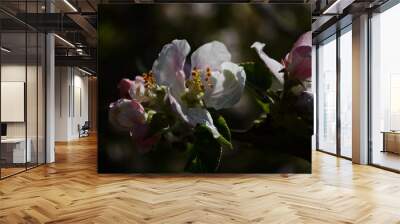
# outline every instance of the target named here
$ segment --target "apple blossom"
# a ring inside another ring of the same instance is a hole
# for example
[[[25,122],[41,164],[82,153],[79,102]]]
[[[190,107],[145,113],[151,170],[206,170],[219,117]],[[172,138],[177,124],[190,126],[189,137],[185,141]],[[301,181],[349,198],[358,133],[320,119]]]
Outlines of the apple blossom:
[[[312,35],[310,31],[300,36],[300,38],[296,41],[291,50],[282,61],[281,63],[270,57],[263,51],[265,44],[258,42],[252,43],[254,44],[250,47],[255,49],[259,56],[263,61],[276,78],[277,78],[282,85],[284,81],[284,76],[283,72],[286,71],[288,74],[289,78],[295,78],[301,81],[311,78],[311,58],[312,44],[311,46]]]
[[[238,102],[242,94],[245,84],[246,75],[242,67],[230,62],[231,56],[223,43],[217,41],[213,41],[205,44],[198,48],[191,56],[191,63],[192,71],[190,75],[186,76],[184,72],[185,60],[190,51],[190,47],[186,40],[174,40],[170,43],[165,45],[153,65],[152,71],[158,85],[164,85],[168,87],[168,94],[167,99],[181,119],[193,126],[200,124],[206,125],[217,139],[219,134],[213,123],[210,113],[204,106],[214,108],[218,110],[231,107]]]

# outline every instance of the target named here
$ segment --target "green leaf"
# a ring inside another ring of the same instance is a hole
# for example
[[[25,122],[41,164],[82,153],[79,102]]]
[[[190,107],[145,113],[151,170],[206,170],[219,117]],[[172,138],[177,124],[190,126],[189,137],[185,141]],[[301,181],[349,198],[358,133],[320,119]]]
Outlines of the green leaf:
[[[226,139],[225,139],[222,135],[220,136],[216,139],[217,141],[220,145],[221,146],[225,149],[229,149],[232,150],[233,148],[233,146],[231,142]]]
[[[217,112],[213,111],[211,111],[211,113],[213,120],[214,124],[218,131],[221,135],[216,139],[219,144],[225,149],[233,149],[233,147],[231,143],[231,132],[229,127],[224,117]]]
[[[164,128],[168,127],[168,123],[166,118],[164,114],[162,113],[156,113],[151,116],[151,119],[149,123],[149,131],[148,135],[151,136],[162,131],[163,131]]]
[[[219,117],[215,118],[213,116],[214,121],[214,125],[215,125],[219,132],[227,141],[231,141],[231,133],[226,121],[223,116],[219,115],[217,116]]]
[[[201,168],[199,167],[196,159],[198,155],[196,151],[195,150],[194,145],[191,143],[187,143],[186,146],[186,153],[188,157],[188,159],[185,166],[184,170],[187,172],[197,172],[201,171]]]
[[[261,91],[265,91],[269,89],[271,87],[272,83],[272,74],[265,67],[265,66],[258,63],[252,62],[245,62],[247,63],[242,63],[240,64],[244,69],[246,73],[246,86],[251,86]]]
[[[198,125],[195,129],[195,139],[193,145],[193,149],[197,155],[192,164],[196,169],[201,168],[203,172],[214,172],[218,169],[222,153],[222,149],[220,143],[213,136],[208,127],[204,125]]]
[[[264,112],[268,114],[270,113],[270,105],[267,103],[265,103],[259,99],[256,99],[257,104],[261,107]]]

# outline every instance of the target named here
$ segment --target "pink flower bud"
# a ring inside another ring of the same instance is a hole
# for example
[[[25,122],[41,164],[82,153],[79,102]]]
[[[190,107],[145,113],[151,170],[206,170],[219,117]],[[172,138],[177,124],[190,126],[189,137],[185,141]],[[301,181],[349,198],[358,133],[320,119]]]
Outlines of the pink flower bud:
[[[130,134],[138,151],[141,153],[144,153],[150,151],[153,145],[159,140],[160,136],[156,135],[148,136],[149,128],[145,121],[146,119],[145,115],[145,111],[142,105],[136,100],[122,99],[117,101],[110,104],[109,109],[109,121],[112,126],[118,131],[123,132]]]
[[[130,91],[132,84],[133,86],[133,81],[126,78],[120,81],[118,85],[120,96],[121,98],[130,99],[131,99],[131,97],[129,93],[129,89]]]
[[[119,130],[123,131],[124,130],[129,130],[133,128],[135,124],[145,124],[145,112],[143,106],[135,100],[121,99],[109,105],[109,120],[112,125]]]
[[[305,80],[311,78],[311,63],[312,41],[312,35],[310,31],[303,34],[295,43],[292,49],[286,56],[282,63],[285,67],[286,71],[288,72],[290,76],[296,78],[300,80]]]

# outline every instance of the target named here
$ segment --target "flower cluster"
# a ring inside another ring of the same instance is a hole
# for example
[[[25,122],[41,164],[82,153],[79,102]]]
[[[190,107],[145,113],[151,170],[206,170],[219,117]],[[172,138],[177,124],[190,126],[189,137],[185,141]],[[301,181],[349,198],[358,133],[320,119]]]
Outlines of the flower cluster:
[[[193,128],[199,125],[206,125],[216,140],[222,136],[214,124],[209,108],[217,110],[231,107],[239,101],[244,90],[246,79],[246,74],[243,67],[231,62],[231,55],[223,43],[216,41],[204,44],[191,54],[191,72],[187,75],[184,70],[186,58],[190,52],[190,46],[186,40],[174,40],[170,43],[165,45],[162,49],[154,63],[151,71],[140,76],[136,76],[134,80],[125,79],[121,80],[119,87],[121,99],[111,104],[109,112],[110,121],[117,130],[129,130],[142,152],[150,150],[148,146],[155,142],[158,138],[154,136],[149,136],[149,124],[153,114],[172,112],[177,121],[185,124]],[[147,106],[145,111],[142,104]]]
[[[231,54],[223,43],[216,41],[209,42],[201,46],[191,54],[190,60],[186,60],[192,49],[186,40],[175,40],[163,46],[150,71],[141,75],[136,75],[134,79],[122,79],[119,84],[120,99],[110,104],[109,109],[109,122],[115,130],[125,133],[129,133],[138,152],[145,153],[155,149],[157,144],[165,146],[174,142],[180,142],[189,151],[202,151],[189,154],[188,163],[191,171],[204,169],[207,164],[210,168],[206,171],[212,171],[217,169],[224,148],[232,148],[231,137],[231,130],[228,125],[236,121],[226,122],[221,109],[233,110],[243,105],[248,97],[249,93],[253,93],[254,100],[264,114],[250,115],[244,110],[238,112],[246,118],[255,118],[251,122],[250,128],[268,116],[275,116],[275,121],[290,120],[284,117],[294,111],[292,106],[288,107],[284,105],[296,105],[304,101],[306,105],[297,106],[298,111],[308,111],[308,106],[312,100],[300,101],[306,95],[303,83],[311,78],[311,32],[306,32],[295,43],[284,59],[279,62],[269,57],[263,50],[265,44],[256,41],[251,47],[255,49],[261,60],[276,78],[284,89],[272,93],[269,89],[272,84],[264,85],[257,80],[267,80],[271,75],[263,70],[256,70],[253,62],[238,64],[231,61]],[[204,153],[204,147],[208,150],[215,149],[211,154]],[[211,164],[207,162],[211,156],[215,158]],[[246,128],[237,131],[242,133],[250,129]],[[294,117],[298,120],[297,113]]]

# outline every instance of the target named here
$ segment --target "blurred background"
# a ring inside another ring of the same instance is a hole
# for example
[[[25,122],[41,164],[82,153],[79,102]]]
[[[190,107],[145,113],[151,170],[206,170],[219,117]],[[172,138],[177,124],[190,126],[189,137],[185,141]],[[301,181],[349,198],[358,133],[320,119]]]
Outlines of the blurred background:
[[[99,66],[100,72],[107,80],[111,81],[110,76],[115,77],[117,81],[122,77],[132,77],[143,72],[150,70],[162,47],[174,39],[187,39],[193,51],[204,43],[215,40],[225,43],[231,53],[233,62],[253,61],[257,59],[257,55],[249,48],[256,40],[267,43],[266,49],[271,56],[277,59],[283,58],[294,42],[302,33],[311,29],[311,16],[309,5],[303,4],[210,4],[201,3],[199,4],[173,4],[145,5],[103,5],[99,7],[98,29],[99,33]]]

